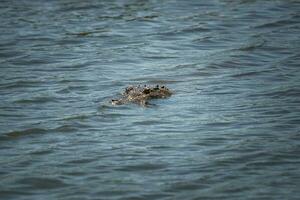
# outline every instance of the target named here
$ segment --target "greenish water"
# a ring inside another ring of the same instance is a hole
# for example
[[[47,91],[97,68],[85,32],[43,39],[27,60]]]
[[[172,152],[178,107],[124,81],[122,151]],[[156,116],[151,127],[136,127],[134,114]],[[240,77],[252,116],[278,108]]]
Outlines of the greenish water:
[[[104,199],[164,199],[168,200],[179,199],[299,199],[300,173],[300,68],[300,2],[295,0],[261,1],[238,0],[188,1],[167,0],[163,1],[41,1],[14,1],[1,1],[0,10],[0,199]],[[171,98],[152,101],[155,105],[147,108],[131,104],[120,106],[112,106],[109,101],[119,95],[126,86],[138,84],[164,84],[175,92]]]

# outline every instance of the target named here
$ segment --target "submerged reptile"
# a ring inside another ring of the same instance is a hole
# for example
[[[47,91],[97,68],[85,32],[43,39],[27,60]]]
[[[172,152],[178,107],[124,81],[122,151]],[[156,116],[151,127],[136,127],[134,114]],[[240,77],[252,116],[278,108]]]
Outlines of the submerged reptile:
[[[145,106],[149,104],[148,100],[149,101],[150,99],[165,98],[169,97],[173,94],[172,93],[167,87],[163,86],[156,85],[155,87],[144,85],[143,87],[141,86],[131,86],[127,87],[123,93],[121,98],[119,99],[112,99],[111,102],[114,105],[120,105],[132,102],[132,103],[136,103]]]

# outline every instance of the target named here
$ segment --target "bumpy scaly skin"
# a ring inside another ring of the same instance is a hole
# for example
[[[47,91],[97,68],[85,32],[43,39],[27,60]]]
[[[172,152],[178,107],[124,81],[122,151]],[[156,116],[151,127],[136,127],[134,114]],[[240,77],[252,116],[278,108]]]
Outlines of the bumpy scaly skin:
[[[148,104],[148,100],[158,98],[165,98],[169,97],[173,94],[172,93],[169,89],[164,86],[160,86],[158,85],[154,87],[148,86],[145,85],[144,87],[138,86],[131,86],[127,87],[122,95],[123,97],[119,99],[112,99],[111,102],[114,105],[120,105],[132,102],[135,103],[145,106]]]

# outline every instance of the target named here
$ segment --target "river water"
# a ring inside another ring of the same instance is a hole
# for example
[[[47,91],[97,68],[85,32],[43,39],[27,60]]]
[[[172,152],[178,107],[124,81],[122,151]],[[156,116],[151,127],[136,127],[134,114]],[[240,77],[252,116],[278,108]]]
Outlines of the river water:
[[[70,0],[52,1],[1,0],[0,8],[0,199],[26,199],[30,200],[47,199],[96,199],[110,200],[123,199],[162,199],[166,200],[227,199],[299,199],[300,193],[300,2],[296,0],[263,0],[257,1],[245,0],[179,1],[173,0],[125,1],[84,1]],[[151,107],[143,107],[133,104],[114,106],[109,103],[110,99],[118,96],[126,86],[166,84],[175,94],[167,99],[154,100]]]

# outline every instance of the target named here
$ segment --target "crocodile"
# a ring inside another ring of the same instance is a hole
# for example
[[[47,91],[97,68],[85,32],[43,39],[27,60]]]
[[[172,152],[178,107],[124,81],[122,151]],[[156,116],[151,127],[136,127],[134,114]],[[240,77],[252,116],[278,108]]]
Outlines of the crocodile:
[[[122,94],[122,97],[119,99],[112,99],[111,101],[112,105],[120,105],[128,103],[135,103],[140,105],[145,106],[149,105],[149,100],[154,99],[171,97],[172,93],[167,87],[163,86],[155,85],[157,86],[148,86],[146,85],[142,86],[138,85],[140,86],[128,86]]]

